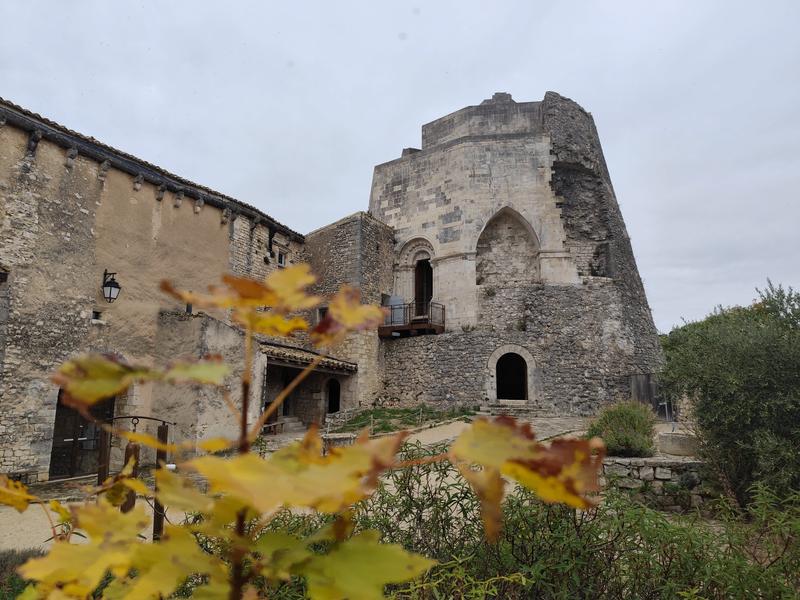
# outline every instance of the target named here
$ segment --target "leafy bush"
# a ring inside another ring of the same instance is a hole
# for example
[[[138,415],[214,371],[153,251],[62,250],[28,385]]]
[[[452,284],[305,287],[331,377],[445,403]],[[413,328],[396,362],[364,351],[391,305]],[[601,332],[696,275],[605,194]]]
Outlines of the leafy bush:
[[[717,521],[710,523],[695,517],[668,516],[637,504],[624,494],[609,493],[599,507],[583,511],[543,503],[527,491],[517,488],[503,503],[503,530],[495,544],[487,544],[483,532],[479,504],[454,467],[448,463],[422,464],[390,472],[376,493],[354,507],[355,529],[378,529],[384,542],[400,543],[408,550],[435,557],[440,563],[420,579],[391,588],[391,597],[401,600],[437,598],[489,598],[550,600],[572,598],[615,600],[623,598],[673,599],[679,597],[704,598],[796,598],[800,583],[800,492],[782,501],[762,487],[753,491],[755,500],[745,520],[739,512],[723,504]],[[301,531],[306,535],[325,527],[327,522],[319,517],[286,512],[272,523],[278,530]],[[268,597],[285,600],[302,598],[302,582],[296,581],[268,590]],[[405,458],[417,459],[436,455],[441,448],[405,447]]]
[[[648,457],[654,454],[654,416],[652,410],[646,405],[636,402],[623,402],[604,408],[601,412],[591,423],[587,433],[589,437],[597,436],[602,438],[606,444],[609,455],[627,457]]]
[[[678,327],[662,339],[667,362],[660,379],[663,389],[674,399],[689,397],[701,444],[701,454],[720,476],[738,502],[743,505],[750,501],[750,490],[755,482],[765,483],[780,495],[787,495],[800,488],[800,382],[800,293],[770,284],[751,307],[718,309],[704,320]]]
[[[28,559],[40,556],[44,553],[37,549],[28,549],[24,550],[4,550],[0,551],[0,600],[11,600],[15,598],[23,591],[26,586],[26,582],[16,573],[16,568],[25,563]]]

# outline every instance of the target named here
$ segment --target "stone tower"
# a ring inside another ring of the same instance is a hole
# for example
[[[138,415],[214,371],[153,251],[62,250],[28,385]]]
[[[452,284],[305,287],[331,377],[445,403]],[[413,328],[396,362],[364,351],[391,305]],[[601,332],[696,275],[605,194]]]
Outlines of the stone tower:
[[[541,102],[515,102],[509,94],[499,93],[477,106],[468,107],[422,126],[422,149],[404,149],[401,157],[375,167],[369,212],[395,230],[394,298],[411,304],[414,314],[434,311],[419,305],[441,306],[446,317],[441,335],[405,335],[405,331],[384,331],[384,398],[397,401],[482,402],[518,405],[541,412],[590,414],[602,404],[626,397],[656,370],[661,357],[658,339],[592,117],[576,103],[549,91]]]

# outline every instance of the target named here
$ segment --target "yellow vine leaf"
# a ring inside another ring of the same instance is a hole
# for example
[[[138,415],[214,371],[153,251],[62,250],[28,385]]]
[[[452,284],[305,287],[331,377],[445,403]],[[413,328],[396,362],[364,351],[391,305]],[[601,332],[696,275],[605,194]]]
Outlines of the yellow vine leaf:
[[[223,384],[226,376],[231,372],[230,367],[222,361],[222,357],[218,355],[204,357],[205,359],[198,361],[180,361],[175,363],[168,367],[164,373],[164,379],[169,382],[174,383],[179,383],[184,382],[218,386]]]
[[[342,341],[350,332],[374,328],[383,322],[385,315],[384,308],[372,305],[364,305],[360,303],[360,290],[344,285],[330,301],[327,314],[311,332],[311,339],[318,346],[330,347]]]
[[[213,507],[213,500],[201,492],[189,482],[186,478],[165,469],[156,469],[155,478],[157,490],[156,495],[158,499],[164,506],[177,508],[189,512],[207,512]]]
[[[134,547],[139,545],[138,533],[149,524],[149,519],[142,508],[138,507],[128,513],[123,514],[101,498],[97,504],[87,504],[74,509],[77,526],[88,534],[87,543],[75,544],[57,540],[45,557],[30,559],[17,570],[23,578],[37,581],[37,591],[44,596],[57,589],[66,597],[85,598],[97,587],[108,570],[116,577],[124,577],[130,570]]]
[[[260,536],[252,548],[261,555],[263,560],[259,570],[262,575],[273,580],[289,580],[293,573],[293,569],[299,564],[307,560],[313,554],[308,550],[306,541],[301,540],[287,533],[280,531],[270,531]]]
[[[232,275],[223,275],[224,286],[210,286],[208,295],[178,290],[168,281],[161,281],[161,290],[185,303],[190,303],[196,306],[226,309],[231,308],[247,309],[270,308],[282,314],[303,310],[313,307],[319,302],[319,298],[310,295],[304,290],[316,280],[307,264],[300,264],[273,272],[263,282]]]
[[[222,560],[203,551],[198,545],[193,535],[187,530],[177,526],[167,525],[162,539],[156,544],[141,544],[134,550],[130,566],[136,569],[137,576],[129,581],[125,599],[169,597],[183,581],[192,574],[205,575],[213,582],[221,583],[227,581],[227,570]]]
[[[175,444],[162,442],[155,437],[146,433],[120,430],[115,433],[131,442],[137,443],[143,445],[159,450],[163,450],[169,452],[175,452],[179,447]]]
[[[202,441],[197,444],[198,447],[203,450],[210,453],[214,453],[229,449],[235,445],[235,442],[226,438],[218,437],[214,437]]]
[[[112,397],[124,391],[134,382],[155,379],[160,375],[155,371],[143,366],[129,365],[116,356],[99,354],[83,354],[69,360],[61,365],[58,370],[51,378],[53,382],[64,390],[69,399],[78,403],[90,405],[106,398]]]
[[[165,379],[171,382],[188,382],[221,385],[230,368],[223,364],[218,356],[194,362],[180,362],[164,370],[155,369],[141,365],[128,364],[118,357],[112,355],[96,354],[83,354],[69,360],[62,364],[50,379],[65,391],[64,402],[79,409],[83,409],[103,399],[119,395],[135,382],[159,380]]]
[[[57,500],[53,499],[49,501],[48,505],[51,511],[55,513],[58,517],[59,524],[66,524],[71,522],[72,518],[72,514],[69,509]]]
[[[38,498],[28,493],[28,489],[23,483],[9,478],[5,475],[0,475],[0,504],[11,506],[21,513],[25,511],[30,503],[38,500]]]
[[[502,515],[502,501],[504,496],[505,484],[499,470],[492,467],[487,467],[479,471],[472,470],[469,465],[462,463],[458,465],[459,471],[475,492],[481,502],[481,515],[487,540],[496,541],[501,529]]]
[[[319,303],[320,297],[308,295],[305,289],[316,281],[316,277],[312,273],[309,264],[300,264],[274,271],[266,278],[265,283],[275,296],[275,300],[269,305],[279,312],[293,312],[312,308]]]
[[[362,440],[351,446],[332,449],[326,457],[321,454],[322,443],[316,428],[311,428],[302,442],[282,449],[265,459],[253,454],[240,455],[230,459],[208,456],[194,459],[187,464],[209,480],[212,493],[222,492],[265,514],[281,507],[313,508],[322,512],[335,513],[368,496],[374,490],[378,474],[393,464],[395,454],[406,434],[399,434],[375,440]]]
[[[297,331],[307,330],[308,324],[303,318],[297,317],[286,317],[276,312],[264,312],[238,309],[234,312],[233,317],[235,321],[250,328],[255,333],[270,336],[288,337]]]
[[[361,533],[348,540],[337,545],[327,554],[314,556],[301,566],[299,570],[307,579],[309,596],[314,600],[378,600],[383,598],[384,587],[388,584],[408,581],[425,573],[436,562],[422,556],[408,552],[398,544],[381,544],[379,532],[369,530]]]
[[[535,493],[546,502],[561,502],[576,508],[586,508],[597,504],[597,499],[586,494],[599,490],[598,480],[605,449],[601,440],[557,439],[547,445],[537,442],[529,424],[520,424],[511,417],[499,417],[493,420],[479,419],[459,436],[450,448],[449,455],[476,492],[481,501],[483,518],[488,539],[495,539],[500,527],[500,504],[504,496],[501,475],[508,476]],[[472,471],[469,465],[478,465],[484,469],[480,472]]]

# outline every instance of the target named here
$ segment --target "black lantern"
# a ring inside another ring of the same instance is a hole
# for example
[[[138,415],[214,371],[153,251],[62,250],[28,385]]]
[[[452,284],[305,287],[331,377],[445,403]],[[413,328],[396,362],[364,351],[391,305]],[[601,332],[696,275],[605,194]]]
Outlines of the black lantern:
[[[117,299],[121,290],[121,287],[115,279],[116,273],[110,273],[106,270],[104,270],[102,289],[103,295],[107,302],[112,303]]]

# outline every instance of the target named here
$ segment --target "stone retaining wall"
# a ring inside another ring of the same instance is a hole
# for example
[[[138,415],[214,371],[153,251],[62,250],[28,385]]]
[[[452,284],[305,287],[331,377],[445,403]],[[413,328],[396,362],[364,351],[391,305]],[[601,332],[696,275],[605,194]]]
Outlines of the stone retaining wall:
[[[631,458],[611,457],[604,459],[602,484],[627,490],[652,507],[673,512],[679,512],[702,507],[704,503],[716,496],[711,488],[702,462],[692,457],[671,457],[658,456],[649,458]]]

